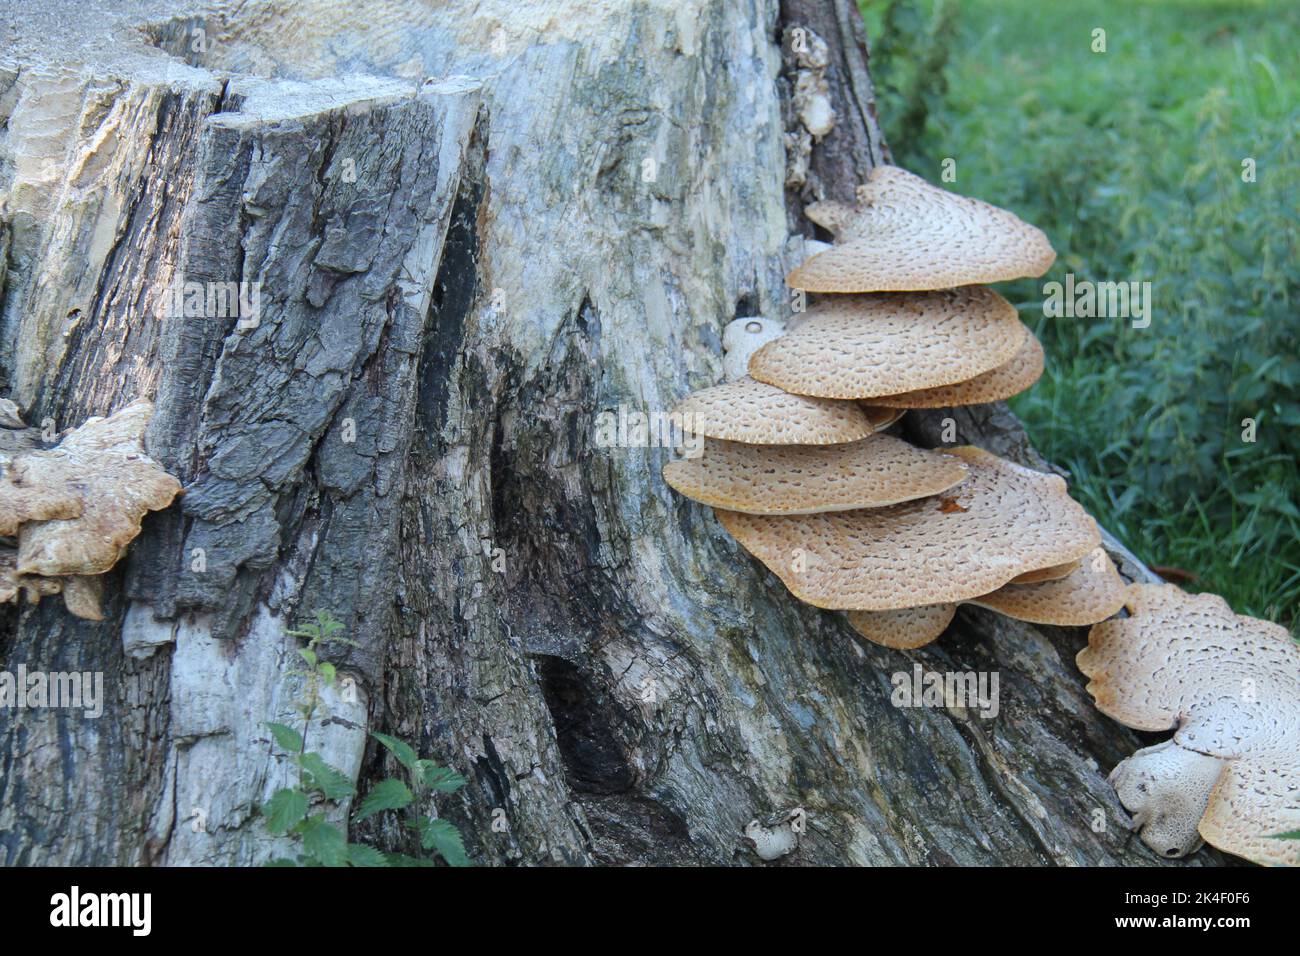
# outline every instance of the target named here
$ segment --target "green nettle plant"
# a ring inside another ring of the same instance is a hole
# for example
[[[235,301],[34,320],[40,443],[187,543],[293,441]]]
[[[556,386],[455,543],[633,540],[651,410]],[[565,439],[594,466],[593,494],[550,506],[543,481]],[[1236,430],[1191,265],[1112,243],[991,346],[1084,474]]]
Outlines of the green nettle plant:
[[[337,675],[334,665],[319,658],[326,645],[358,646],[355,642],[338,635],[344,626],[327,611],[318,611],[315,620],[287,633],[307,641],[297,652],[306,665],[290,673],[303,678],[306,684],[296,708],[302,720],[302,730],[280,723],[267,724],[277,746],[292,757],[299,767],[298,785],[279,789],[260,809],[270,833],[296,838],[301,847],[295,859],[281,858],[271,861],[271,866],[436,866],[436,859],[384,852],[366,844],[348,843],[346,829],[328,821],[328,811],[357,794],[348,776],[326,763],[320,754],[307,749],[307,735],[313,719],[322,708],[322,689],[336,685]],[[351,819],[356,823],[385,812],[397,814],[403,825],[418,834],[422,850],[435,852],[450,866],[470,866],[460,834],[452,823],[415,812],[425,798],[434,793],[454,793],[467,782],[460,774],[429,759],[420,758],[412,746],[387,734],[371,733],[403,767],[405,779],[390,777],[379,781],[360,802]]]

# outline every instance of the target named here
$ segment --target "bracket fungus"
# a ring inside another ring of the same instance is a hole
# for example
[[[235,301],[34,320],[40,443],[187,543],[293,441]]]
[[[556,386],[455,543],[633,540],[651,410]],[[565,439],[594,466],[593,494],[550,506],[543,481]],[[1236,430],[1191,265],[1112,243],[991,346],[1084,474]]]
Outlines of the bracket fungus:
[[[82,498],[57,469],[47,467],[29,451],[25,450],[6,462],[0,480],[0,536],[13,537],[25,523],[57,519],[72,519],[80,517],[84,509]]]
[[[851,293],[929,290],[1043,275],[1056,259],[1046,235],[1006,210],[935,187],[914,174],[893,166],[879,166],[871,172],[868,182],[858,187],[855,204],[827,201],[810,204],[805,210],[809,219],[829,230],[837,240],[831,249],[810,258],[788,275],[787,285],[811,292]]]
[[[1106,552],[1098,546],[1082,561],[1072,563],[1073,570],[1063,576],[1026,583],[1019,578],[987,594],[963,601],[881,611],[850,611],[847,617],[856,632],[875,643],[898,649],[914,649],[930,643],[941,635],[951,622],[959,604],[968,604],[994,611],[1010,618],[1036,624],[1063,626],[1087,626],[1103,621],[1119,611],[1124,602],[1125,584]],[[1067,564],[1046,569],[1054,573]]]
[[[1012,584],[1033,583],[1061,579],[1075,570],[1082,561],[1076,560],[1058,565],[1027,572],[1012,579]]]
[[[859,404],[866,415],[874,431],[878,432],[887,429],[900,420],[906,413],[906,409],[890,408],[873,405],[864,402]]]
[[[1097,623],[1077,659],[1098,709],[1129,727],[1145,731],[1175,730],[1172,740],[1137,752],[1117,766],[1110,777],[1144,842],[1162,856],[1178,857],[1197,848],[1200,838],[1224,851],[1264,864],[1300,865],[1300,841],[1277,838],[1300,827],[1300,648],[1283,626],[1234,613],[1223,599],[1213,594],[1190,595],[1174,585],[1131,585],[1126,592],[1129,617]]]
[[[974,287],[921,293],[842,296],[817,303],[806,312],[795,329],[758,349],[749,363],[750,376],[793,393],[823,398],[869,399],[966,381],[1013,360],[1029,335],[1013,306],[990,288]]]
[[[725,384],[692,394],[674,409],[688,429],[706,437],[704,456],[667,463],[663,478],[679,493],[712,507],[724,529],[782,580],[795,597],[820,608],[849,611],[850,624],[870,639],[894,648],[922,647],[941,634],[963,602],[1036,623],[1082,626],[1103,620],[1122,606],[1124,584],[1101,545],[1098,525],[1068,494],[1063,479],[1014,464],[974,447],[930,452],[878,433],[910,410],[996,402],[1030,388],[1044,372],[1044,350],[1007,300],[981,283],[1043,274],[1056,257],[1043,233],[1004,210],[936,188],[902,169],[878,166],[850,204],[828,200],[807,206],[807,217],[835,234],[832,247],[807,238],[786,243],[790,259],[811,251],[786,279],[789,286],[826,295],[786,323],[738,317],[723,332]]]
[[[0,534],[16,537],[16,550],[8,549],[0,569],[4,577],[0,598],[15,601],[20,591],[32,599],[62,591],[68,610],[80,617],[99,620],[100,582],[95,576],[112,569],[139,532],[145,513],[167,507],[181,490],[179,482],[143,452],[143,433],[153,409],[150,402],[139,400],[107,418],[93,417],[65,436],[55,448],[22,452],[10,460],[0,481]]]
[[[706,441],[702,456],[669,462],[662,472],[667,483],[682,495],[714,507],[760,515],[791,515],[880,507],[935,494],[955,486],[967,476],[967,466],[960,458],[917,448],[893,436],[878,434],[855,442],[816,446],[757,445],[715,440]]]
[[[821,608],[847,610],[889,610],[965,600],[987,594],[1026,572],[1082,558],[1101,543],[1096,522],[1069,497],[1061,477],[1033,471],[971,446],[950,450],[969,465],[968,477],[939,500],[926,498],[881,508],[807,515],[759,516],[718,509],[716,513],[725,530],[780,578],[797,598]]]
[[[1026,390],[1035,384],[1043,374],[1045,358],[1042,345],[1032,333],[1028,333],[1021,347],[1012,358],[1005,363],[965,381],[893,395],[880,396],[871,400],[879,406],[904,409],[917,408],[943,408],[1002,401]]]
[[[706,437],[755,444],[789,444],[818,445],[857,441],[877,431],[863,409],[855,403],[812,398],[788,393],[779,388],[746,378],[697,391],[683,399],[669,414],[680,417],[686,430]]]

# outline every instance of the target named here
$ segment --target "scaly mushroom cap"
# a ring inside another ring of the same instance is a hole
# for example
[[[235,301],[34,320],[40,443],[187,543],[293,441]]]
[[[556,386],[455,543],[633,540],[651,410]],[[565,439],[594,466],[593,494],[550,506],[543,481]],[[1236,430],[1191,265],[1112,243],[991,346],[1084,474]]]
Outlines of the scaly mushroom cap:
[[[820,445],[856,441],[871,435],[875,430],[864,411],[856,403],[831,401],[790,394],[774,386],[743,378],[693,393],[676,406],[671,414],[681,416],[682,426],[686,431],[712,438],[755,444]]]
[[[1011,580],[1010,584],[1018,584],[1037,583],[1047,581],[1058,580],[1073,572],[1081,564],[1080,559],[1058,565],[1027,572]]]
[[[1184,749],[1171,740],[1158,745],[1140,750],[1116,766],[1108,778],[1122,804],[1132,817],[1131,827],[1140,831],[1142,840],[1163,857],[1178,858],[1199,849],[1203,842],[1198,827],[1204,815],[1212,792],[1224,769],[1224,760]]]
[[[936,289],[1043,275],[1056,257],[1045,235],[1006,210],[937,188],[921,178],[894,166],[880,166],[872,171],[867,183],[858,187],[856,203],[818,202],[805,207],[806,216],[835,234],[835,246],[806,260],[787,277],[787,285],[812,292],[845,293]]]
[[[1026,390],[1038,381],[1044,369],[1044,352],[1041,344],[1032,333],[1028,333],[1020,349],[1008,362],[966,381],[894,395],[877,397],[871,400],[881,406],[907,409],[914,408],[943,408],[1002,401]]]
[[[1125,583],[1105,551],[1099,547],[1081,561],[1074,571],[1062,578],[1035,583],[1010,583],[989,594],[973,599],[969,603],[995,611],[1009,617],[1031,623],[1062,626],[1087,626],[1103,621],[1115,614],[1123,607],[1125,598]]]
[[[1177,728],[1172,743],[1186,750],[1222,759],[1227,763],[1209,795],[1200,835],[1220,849],[1263,863],[1300,864],[1300,841],[1273,839],[1274,834],[1300,828],[1300,649],[1282,626],[1233,613],[1221,597],[1209,594],[1191,595],[1172,585],[1130,585],[1125,598],[1131,617],[1097,624],[1076,661],[1089,680],[1088,689],[1101,711],[1135,729],[1153,731]]]
[[[8,399],[0,399],[0,536],[9,537],[15,535],[20,524],[29,521],[76,517],[81,513],[81,500],[75,492],[65,487],[59,479],[45,480],[40,473],[30,473],[20,464],[16,466],[15,459],[38,448],[38,430],[25,427],[15,403]]]
[[[907,409],[893,408],[888,408],[872,405],[868,403],[858,403],[866,415],[874,431],[879,432],[888,428],[901,419],[906,413]]]
[[[1277,835],[1300,830],[1300,784],[1293,750],[1290,762],[1246,758],[1228,761],[1210,796],[1205,814],[1199,822],[1199,832],[1206,841],[1219,849],[1263,865],[1300,866],[1300,839],[1278,839]]]
[[[748,363],[754,352],[769,342],[785,334],[787,330],[785,323],[758,317],[736,318],[725,327],[722,339],[724,355],[724,379],[729,382],[738,380],[747,376]]]
[[[821,608],[848,610],[888,610],[963,600],[989,593],[1024,572],[1082,558],[1101,542],[1096,522],[1068,496],[1063,479],[1033,471],[974,447],[951,449],[970,466],[967,479],[944,495],[881,508],[798,516],[757,516],[722,510],[715,512],[725,529],[781,579],[797,598]]]
[[[21,466],[24,474],[39,473],[49,486],[74,489],[81,501],[82,511],[78,517],[24,523],[18,531],[17,573],[51,576],[97,574],[110,570],[139,531],[145,512],[166,508],[180,491],[179,482],[143,453],[142,434],[152,411],[151,402],[139,401],[106,418],[92,418],[71,433],[54,449],[27,454],[11,463],[16,472]]]
[[[1018,352],[1029,334],[1011,304],[991,289],[976,287],[933,292],[839,297],[818,303],[807,311],[796,328],[758,349],[749,362],[750,376],[790,392],[822,398],[869,399],[966,381],[1008,362]]]
[[[943,634],[955,616],[957,603],[942,603],[913,608],[879,611],[850,610],[846,616],[851,626],[861,635],[874,643],[890,648],[903,650],[920,648],[931,643]]]
[[[82,513],[83,503],[80,494],[70,483],[66,471],[37,458],[38,452],[28,451],[8,462],[0,479],[0,536],[14,536],[22,524],[38,521],[78,518]]]
[[[874,435],[860,441],[822,446],[755,445],[715,440],[706,441],[702,456],[668,462],[662,472],[667,483],[682,495],[711,506],[753,514],[776,515],[803,514],[885,506],[945,491],[965,478],[968,468],[962,460],[942,453],[924,450],[889,435]]]
[[[1012,582],[988,594],[961,602],[987,608],[1011,618],[1037,624],[1084,627],[1116,614],[1123,604],[1125,585],[1103,548],[1096,548],[1087,558],[1048,569],[1073,568],[1066,576],[1030,584]],[[958,603],[943,603],[914,608],[879,611],[850,611],[848,621],[864,637],[888,647],[908,650],[921,647],[940,637],[955,615]]]

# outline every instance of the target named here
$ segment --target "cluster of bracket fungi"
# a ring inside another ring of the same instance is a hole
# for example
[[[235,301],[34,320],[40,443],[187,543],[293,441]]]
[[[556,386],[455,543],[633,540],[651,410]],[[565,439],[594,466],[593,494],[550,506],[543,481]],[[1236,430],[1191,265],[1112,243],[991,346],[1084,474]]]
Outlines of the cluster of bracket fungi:
[[[153,409],[149,401],[136,401],[107,418],[93,417],[60,437],[53,447],[43,448],[39,430],[25,426],[18,409],[9,399],[0,399],[0,603],[17,603],[23,595],[31,604],[48,595],[60,594],[69,612],[84,619],[101,620],[102,575],[115,565],[140,531],[145,513],[166,508],[181,490],[180,483],[144,452],[143,435]]]
[[[1043,372],[1043,350],[1011,304],[983,284],[1043,275],[1056,257],[1045,235],[1005,210],[942,190],[897,167],[881,166],[857,190],[855,203],[818,202],[806,207],[807,218],[829,230],[835,239],[787,276],[790,287],[823,296],[785,323],[759,318],[737,318],[724,332],[726,383],[691,394],[674,409],[686,429],[704,438],[702,455],[668,462],[663,477],[678,493],[713,508],[721,525],[799,599],[822,609],[846,611],[849,625],[870,641],[895,649],[921,648],[944,633],[960,604],[973,604],[1034,624],[1094,626],[1078,661],[1100,710],[1132,728],[1177,731],[1171,741],[1135,753],[1110,776],[1143,841],[1163,856],[1179,857],[1206,842],[1261,863],[1300,864],[1300,842],[1277,836],[1300,828],[1300,650],[1281,626],[1236,615],[1214,595],[1189,595],[1172,585],[1126,585],[1103,547],[1097,523],[1068,495],[1065,481],[971,447],[925,450],[884,432],[909,409],[944,408],[1003,400],[1032,386]],[[1127,606],[1128,618],[1108,620]]]

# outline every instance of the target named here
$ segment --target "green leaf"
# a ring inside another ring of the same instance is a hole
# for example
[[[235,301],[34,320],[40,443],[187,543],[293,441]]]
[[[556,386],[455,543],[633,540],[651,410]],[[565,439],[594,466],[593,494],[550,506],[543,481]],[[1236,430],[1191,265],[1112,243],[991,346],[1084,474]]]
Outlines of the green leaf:
[[[317,666],[318,662],[318,655],[311,648],[300,648],[298,651],[299,655],[313,668]]]
[[[422,829],[422,848],[436,850],[449,865],[455,867],[463,867],[471,865],[460,834],[454,825],[444,819],[436,819],[426,822]]]
[[[406,784],[400,780],[390,778],[380,782],[369,792],[362,802],[357,820],[363,820],[385,810],[404,808],[412,802],[413,796]]]
[[[1300,839],[1300,830],[1294,830],[1273,835],[1273,838],[1280,839],[1288,839],[1293,840]]]
[[[299,757],[299,763],[306,772],[308,789],[318,791],[329,800],[340,800],[355,793],[355,788],[349,778],[338,770],[328,765],[318,753],[310,752]]]
[[[416,772],[419,761],[418,755],[414,749],[403,741],[388,735],[372,731],[372,736],[387,748],[403,766],[412,772]]]
[[[422,760],[420,763],[425,785],[436,791],[444,793],[452,793],[458,790],[467,783],[467,779],[451,768],[443,767],[430,760]]]
[[[280,868],[289,867],[295,867],[299,866],[296,862],[287,858],[281,857],[267,861],[263,866],[270,867]]]
[[[347,854],[347,862],[353,867],[385,867],[389,865],[388,858],[382,853],[372,847],[362,844],[348,844],[346,848]]]
[[[303,748],[303,739],[300,733],[293,728],[279,723],[267,723],[266,725],[270,730],[276,743],[284,750],[291,753],[298,753]]]
[[[297,789],[283,788],[276,791],[260,810],[266,818],[267,829],[273,834],[283,834],[306,817],[309,802],[307,794]]]
[[[299,824],[297,831],[302,835],[304,852],[323,866],[344,866],[347,861],[347,852],[346,839],[342,831],[334,825],[327,822],[323,814],[315,814]]]
[[[336,666],[329,662],[324,662],[319,665],[319,670],[327,685],[333,686],[336,678]]]
[[[322,636],[327,638],[339,630],[343,629],[344,624],[333,617],[332,613],[328,610],[316,611],[316,616],[317,626]]]

